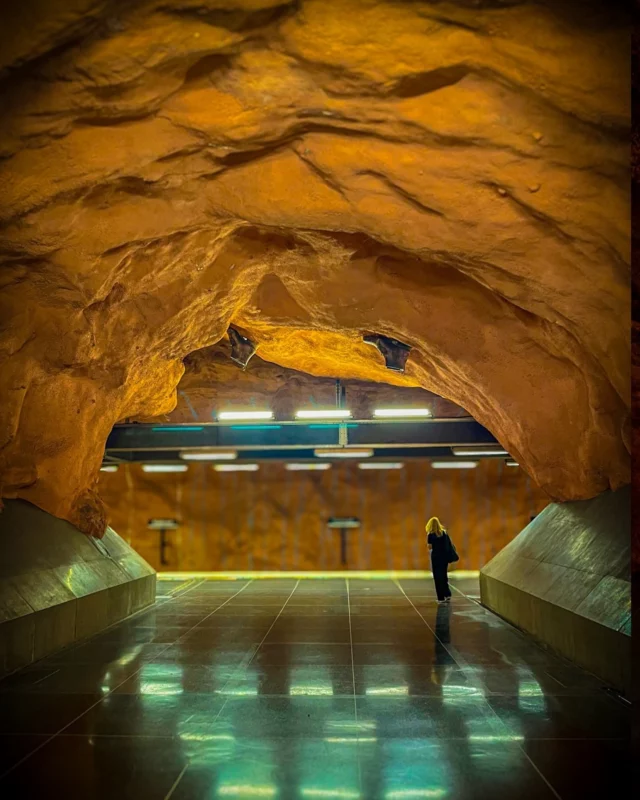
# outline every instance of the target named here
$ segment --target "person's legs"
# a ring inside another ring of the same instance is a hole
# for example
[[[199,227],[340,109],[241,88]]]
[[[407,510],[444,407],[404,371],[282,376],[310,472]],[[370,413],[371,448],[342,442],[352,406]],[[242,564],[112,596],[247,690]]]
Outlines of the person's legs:
[[[448,580],[448,564],[445,563],[443,570],[443,587],[444,595],[445,599],[450,599],[452,595],[451,589]]]
[[[446,564],[442,564],[432,559],[432,570],[438,602],[444,600],[446,596]]]

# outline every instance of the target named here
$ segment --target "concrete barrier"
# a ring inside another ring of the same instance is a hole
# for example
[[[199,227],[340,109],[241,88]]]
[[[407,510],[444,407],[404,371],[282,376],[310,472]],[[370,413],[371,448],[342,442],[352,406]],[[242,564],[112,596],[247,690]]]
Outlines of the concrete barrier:
[[[593,673],[610,686],[629,696],[631,692],[631,636],[630,511],[630,486],[614,492],[606,492],[591,500],[550,505],[480,571],[481,602],[508,621],[530,634],[543,644]]]

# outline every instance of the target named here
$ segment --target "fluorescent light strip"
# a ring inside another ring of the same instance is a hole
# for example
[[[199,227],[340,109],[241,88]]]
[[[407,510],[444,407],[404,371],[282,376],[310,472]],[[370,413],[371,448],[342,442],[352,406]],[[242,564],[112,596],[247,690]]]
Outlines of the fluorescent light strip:
[[[287,463],[285,466],[286,470],[291,471],[298,471],[327,470],[331,468],[331,463]]]
[[[223,421],[258,420],[268,420],[273,419],[273,411],[223,411],[218,413],[218,420]]]
[[[181,451],[179,455],[182,460],[204,461],[236,460],[237,456],[237,451],[233,450],[225,451],[224,450],[210,451],[203,450],[201,451]]]
[[[362,463],[358,464],[359,469],[366,470],[396,470],[404,468],[404,464],[400,462],[369,462],[367,463]]]
[[[104,472],[113,473],[118,471],[118,465],[105,465],[100,468],[100,471]]]
[[[258,471],[260,465],[256,464],[214,464],[214,470],[220,472],[253,472]]]
[[[142,470],[147,473],[172,473],[185,472],[189,469],[187,465],[154,464],[153,464],[142,464]]]
[[[392,408],[384,408],[380,409],[374,409],[374,417],[395,418],[422,418],[429,417],[432,415],[430,410],[426,408],[400,408],[396,409]]]
[[[506,466],[513,467],[519,467],[519,463],[515,461],[512,461],[508,460],[505,462]]]
[[[373,456],[373,450],[369,449],[351,449],[347,448],[337,449],[324,448],[314,450],[314,454],[316,457],[337,458],[368,458]]]
[[[454,456],[489,456],[493,455],[500,456],[508,456],[509,454],[506,450],[499,448],[493,448],[485,446],[483,447],[453,447],[452,449]]]
[[[431,467],[435,469],[469,469],[477,467],[477,462],[473,461],[435,461],[431,463]]]
[[[344,419],[351,418],[351,411],[344,409],[332,409],[326,410],[314,409],[312,410],[300,410],[296,412],[296,418],[301,419]]]

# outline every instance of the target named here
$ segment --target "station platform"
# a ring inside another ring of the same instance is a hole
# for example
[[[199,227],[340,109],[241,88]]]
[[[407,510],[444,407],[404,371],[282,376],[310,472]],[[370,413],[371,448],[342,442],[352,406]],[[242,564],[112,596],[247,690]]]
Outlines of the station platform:
[[[94,637],[0,681],[0,794],[7,799],[52,796],[89,799],[200,800],[216,798],[273,798],[309,800],[513,800],[586,800],[610,796],[630,781],[630,709],[592,677],[551,654],[479,604],[477,577],[454,577],[452,603],[439,606],[429,577],[363,576],[313,578],[282,576],[261,580],[230,576],[159,579],[156,605]]]

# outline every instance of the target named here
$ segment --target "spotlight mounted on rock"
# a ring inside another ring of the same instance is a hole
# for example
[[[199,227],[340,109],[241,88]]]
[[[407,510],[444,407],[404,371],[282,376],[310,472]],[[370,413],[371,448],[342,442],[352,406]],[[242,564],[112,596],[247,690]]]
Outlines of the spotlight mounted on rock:
[[[377,334],[372,334],[363,336],[363,341],[376,347],[385,359],[385,365],[387,369],[399,372],[404,373],[408,356],[412,348],[408,345],[395,339]]]
[[[256,351],[256,346],[252,341],[245,337],[232,327],[229,327],[228,334],[231,345],[231,351],[230,358],[243,369],[245,369],[249,361]]]

